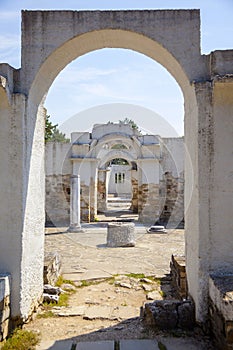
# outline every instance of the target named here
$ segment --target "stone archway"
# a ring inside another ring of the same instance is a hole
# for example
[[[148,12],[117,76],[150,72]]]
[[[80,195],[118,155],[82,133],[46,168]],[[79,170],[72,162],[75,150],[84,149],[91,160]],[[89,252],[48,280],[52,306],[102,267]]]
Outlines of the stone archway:
[[[189,293],[195,302],[197,322],[205,322],[208,312],[209,274],[217,270],[230,269],[232,264],[232,222],[232,171],[231,167],[232,131],[228,126],[233,110],[232,51],[217,51],[207,55],[200,55],[200,15],[198,10],[172,10],[152,11],[22,11],[22,67],[18,71],[5,64],[0,64],[0,74],[7,82],[1,81],[1,94],[5,97],[0,101],[1,122],[8,140],[2,139],[0,148],[6,150],[7,155],[1,153],[4,165],[1,169],[1,195],[5,200],[0,209],[1,220],[0,263],[2,273],[8,271],[12,276],[12,317],[26,320],[41,296],[42,289],[43,253],[44,200],[43,142],[44,115],[43,100],[54,79],[64,67],[74,59],[91,51],[108,47],[132,49],[148,56],[160,63],[169,71],[179,84],[184,94],[185,106],[185,141],[188,152],[186,156],[185,182],[186,234],[186,256]],[[223,216],[221,208],[228,208]],[[18,171],[11,171],[12,167]]]

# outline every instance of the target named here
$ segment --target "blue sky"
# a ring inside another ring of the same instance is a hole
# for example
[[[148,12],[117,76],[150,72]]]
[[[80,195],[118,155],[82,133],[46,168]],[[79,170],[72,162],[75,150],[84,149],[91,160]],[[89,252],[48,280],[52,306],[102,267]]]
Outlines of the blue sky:
[[[45,104],[53,122],[58,123],[60,128],[68,133],[71,129],[76,130],[88,130],[92,124],[98,122],[117,121],[127,116],[135,120],[144,131],[157,134],[162,133],[166,136],[183,135],[183,97],[179,86],[166,70],[154,61],[145,56],[129,50],[111,49],[106,49],[93,52],[78,58],[61,72],[54,82],[49,91]],[[121,0],[87,0],[83,1],[73,0],[60,1],[56,0],[0,0],[0,62],[6,62],[17,68],[20,68],[20,33],[21,9],[70,9],[74,10],[95,9],[166,9],[199,8],[201,12],[201,52],[206,54],[217,49],[226,49],[233,48],[233,0],[145,0],[141,1]],[[161,119],[161,125],[167,122],[168,127],[160,128],[158,114]]]

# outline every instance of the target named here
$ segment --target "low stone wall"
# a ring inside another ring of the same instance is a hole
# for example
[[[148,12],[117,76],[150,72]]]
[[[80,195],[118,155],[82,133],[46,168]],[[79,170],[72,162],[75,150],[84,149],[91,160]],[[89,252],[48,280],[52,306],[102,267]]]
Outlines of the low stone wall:
[[[212,334],[216,345],[216,349],[223,350],[233,350],[233,273],[231,274],[226,274],[214,275],[210,276],[209,281],[209,309],[210,331]]]
[[[98,179],[97,190],[97,212],[104,212],[107,208],[106,202],[107,204],[106,197],[106,181],[101,181],[99,177]]]
[[[160,221],[171,228],[175,228],[179,226],[183,227],[184,215],[184,178],[182,172],[182,177],[174,177],[170,172],[166,172],[163,176],[163,180],[160,181],[160,200],[161,208]]]
[[[50,175],[46,177],[46,198],[45,202],[46,218],[46,225],[52,225],[56,226],[61,225],[69,225],[70,215],[70,175]]]
[[[10,314],[10,275],[6,274],[0,274],[0,341],[2,341],[8,336],[10,329],[9,330]]]
[[[194,305],[191,301],[169,300],[157,300],[151,303],[146,303],[141,311],[141,316],[147,326],[154,327],[158,328],[162,330],[170,330],[178,328],[186,330],[192,330],[195,324],[195,314]]]
[[[61,260],[59,255],[57,252],[53,252],[51,253],[47,253],[44,258],[44,284],[49,284],[53,286],[54,286],[58,279],[61,274]]]
[[[188,294],[187,283],[186,273],[185,258],[184,256],[180,256],[172,255],[170,265],[170,271],[172,280],[172,284],[176,292],[176,297],[182,299],[187,299]]]
[[[91,218],[90,217],[90,197],[89,186],[85,185],[82,181],[81,184],[81,199],[80,203],[81,209],[81,221],[84,222],[90,222]]]

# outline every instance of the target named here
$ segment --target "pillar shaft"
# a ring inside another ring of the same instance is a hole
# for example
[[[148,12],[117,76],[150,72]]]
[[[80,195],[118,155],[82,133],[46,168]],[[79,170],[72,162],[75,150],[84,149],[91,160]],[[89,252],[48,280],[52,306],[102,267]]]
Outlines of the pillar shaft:
[[[72,175],[70,180],[71,190],[70,209],[70,226],[68,230],[69,231],[76,232],[80,231],[81,227],[80,222],[80,175]]]

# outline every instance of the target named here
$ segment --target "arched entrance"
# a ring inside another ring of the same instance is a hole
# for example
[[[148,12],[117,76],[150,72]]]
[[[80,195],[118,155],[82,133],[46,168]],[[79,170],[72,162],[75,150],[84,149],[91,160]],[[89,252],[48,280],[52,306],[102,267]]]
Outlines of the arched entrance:
[[[5,206],[11,209],[15,220],[9,220],[9,216],[4,216],[5,211],[1,209],[2,239],[0,246],[1,268],[12,273],[12,286],[14,291],[12,316],[26,319],[42,293],[44,204],[43,141],[44,117],[43,100],[54,79],[64,67],[74,59],[88,52],[108,47],[132,49],[150,57],[164,66],[176,80],[183,91],[185,104],[185,141],[187,149],[185,175],[186,249],[187,269],[189,292],[196,304],[196,318],[200,323],[206,320],[208,308],[208,277],[210,272],[216,269],[229,268],[232,262],[232,247],[229,234],[232,224],[229,220],[222,220],[218,205],[213,204],[216,196],[220,197],[219,205],[231,207],[229,198],[226,194],[232,177],[228,176],[224,183],[219,186],[219,179],[216,173],[221,170],[221,159],[217,156],[216,149],[220,150],[220,154],[230,159],[230,154],[224,155],[225,148],[232,149],[230,141],[222,145],[219,139],[231,139],[228,128],[219,123],[219,118],[226,120],[230,119],[232,108],[232,80],[214,79],[220,74],[232,73],[232,58],[227,54],[216,53],[206,56],[200,54],[200,16],[197,10],[166,10],[158,11],[22,11],[22,68],[18,71],[4,65],[0,67],[1,74],[7,77],[9,90],[4,86],[5,92],[10,91],[11,99],[9,108],[2,105],[4,119],[11,115],[11,122],[6,127],[6,131],[9,136],[8,145],[10,150],[16,150],[6,162],[8,168],[14,161],[18,172],[16,179],[14,171],[5,184],[11,191],[5,195],[5,189],[1,186],[1,193],[5,198]],[[14,241],[14,253],[11,252],[13,246],[6,244],[10,240]],[[15,187],[14,204],[10,197]],[[18,125],[16,140],[12,134]],[[218,235],[221,222],[222,238]],[[2,170],[1,178],[5,177]]]

